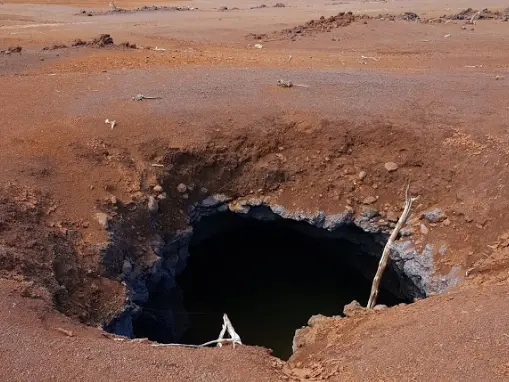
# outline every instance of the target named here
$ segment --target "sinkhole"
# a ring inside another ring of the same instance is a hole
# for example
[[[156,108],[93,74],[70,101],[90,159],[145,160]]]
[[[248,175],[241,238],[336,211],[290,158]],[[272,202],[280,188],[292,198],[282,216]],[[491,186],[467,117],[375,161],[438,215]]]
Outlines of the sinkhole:
[[[106,330],[131,337],[145,338],[162,343],[201,344],[217,338],[222,324],[222,313],[227,313],[244,344],[261,346],[272,349],[275,356],[286,359],[292,354],[292,344],[295,330],[305,326],[312,315],[321,314],[328,316],[341,315],[344,306],[355,299],[365,306],[369,296],[372,281],[388,234],[366,232],[351,221],[339,225],[331,231],[307,222],[284,218],[276,214],[266,205],[250,209],[248,214],[232,212],[227,209],[209,211],[191,218],[193,231],[181,235],[169,234],[160,265],[142,274],[133,273],[124,280],[132,292],[129,308],[106,326]],[[419,290],[398,266],[390,262],[383,276],[377,303],[389,306],[412,301],[413,297],[420,297]]]

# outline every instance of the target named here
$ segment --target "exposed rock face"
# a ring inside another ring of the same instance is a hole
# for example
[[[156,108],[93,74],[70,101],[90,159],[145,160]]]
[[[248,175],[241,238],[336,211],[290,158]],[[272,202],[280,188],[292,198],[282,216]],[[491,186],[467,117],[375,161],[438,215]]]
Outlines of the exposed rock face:
[[[286,219],[308,223],[309,229],[302,225],[304,234],[317,237],[342,238],[360,247],[358,256],[373,256],[378,258],[391,230],[386,224],[380,224],[376,213],[362,213],[356,218],[351,207],[341,214],[327,215],[322,212],[291,211],[279,205],[268,204],[265,200],[256,198],[234,200],[224,195],[214,195],[208,197],[199,203],[194,203],[189,210],[189,219],[190,225],[188,229],[167,233],[164,239],[156,235],[152,244],[153,250],[159,259],[148,269],[142,271],[126,263],[119,265],[124,271],[124,279],[129,289],[129,296],[124,312],[107,325],[105,329],[133,337],[133,322],[144,316],[143,306],[149,301],[151,293],[179,296],[180,291],[175,278],[185,268],[189,255],[188,247],[191,240],[198,242],[217,233],[224,232],[229,228],[215,224],[200,230],[202,237],[193,236],[193,227],[205,217],[223,213],[233,213],[248,218],[267,221]],[[405,299],[421,298],[441,292],[460,281],[459,269],[453,268],[447,276],[435,276],[431,244],[426,245],[420,254],[410,240],[395,243],[391,253],[391,267],[400,280],[400,293]],[[186,321],[181,315],[178,319],[172,310],[183,311],[181,299],[175,298],[168,309],[159,313],[159,321],[167,325],[168,340],[178,340],[186,328]],[[358,308],[352,307],[344,312],[349,314]]]

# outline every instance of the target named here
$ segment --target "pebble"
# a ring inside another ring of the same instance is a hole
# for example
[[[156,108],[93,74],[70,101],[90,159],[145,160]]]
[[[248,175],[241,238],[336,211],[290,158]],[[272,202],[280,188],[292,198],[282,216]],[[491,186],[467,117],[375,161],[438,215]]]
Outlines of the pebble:
[[[446,216],[440,208],[435,208],[435,209],[428,211],[424,212],[422,216],[429,222],[432,223],[438,223],[443,221],[447,218]]]
[[[365,198],[362,202],[362,203],[367,205],[375,203],[377,200],[377,198],[373,196],[369,196]]]
[[[429,231],[429,229],[425,226],[427,225],[421,224],[420,225],[420,232],[424,235],[428,235]]]
[[[367,175],[368,174],[364,171],[360,171],[362,172],[359,172],[358,176],[359,180],[363,180]]]
[[[393,162],[386,162],[384,165],[385,169],[389,172],[391,172],[395,171],[399,168],[397,164]]]
[[[187,186],[185,184],[181,183],[177,186],[177,191],[180,193],[185,193],[187,190]]]
[[[158,204],[157,200],[152,196],[149,196],[148,204],[148,208],[150,212],[156,213],[157,212],[159,207]]]
[[[159,200],[165,200],[167,197],[167,193],[165,192],[162,193],[157,196],[158,201]]]
[[[446,218],[443,222],[443,225],[446,226],[450,226],[451,224],[451,223],[450,219]]]
[[[153,191],[156,192],[160,193],[161,191],[162,193],[163,189],[161,185],[157,185],[153,187]]]

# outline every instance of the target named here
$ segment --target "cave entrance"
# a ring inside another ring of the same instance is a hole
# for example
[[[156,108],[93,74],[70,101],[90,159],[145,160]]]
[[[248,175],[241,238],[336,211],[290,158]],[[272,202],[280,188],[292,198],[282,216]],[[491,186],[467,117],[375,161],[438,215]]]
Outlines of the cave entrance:
[[[265,221],[229,212],[224,212],[202,218],[199,222],[194,224],[194,231],[189,244],[189,258],[186,267],[176,279],[182,294],[184,312],[173,312],[187,315],[187,327],[179,343],[198,344],[216,339],[221,326],[223,313],[227,313],[244,344],[264,346],[272,349],[275,356],[286,359],[292,354],[292,342],[295,330],[305,325],[312,315],[321,314],[329,316],[341,314],[344,305],[356,299],[365,307],[369,295],[371,284],[386,237],[367,233],[351,224],[333,232],[315,227],[310,224],[282,218]],[[385,272],[377,303],[390,306],[407,301],[401,293],[400,280],[390,265]]]

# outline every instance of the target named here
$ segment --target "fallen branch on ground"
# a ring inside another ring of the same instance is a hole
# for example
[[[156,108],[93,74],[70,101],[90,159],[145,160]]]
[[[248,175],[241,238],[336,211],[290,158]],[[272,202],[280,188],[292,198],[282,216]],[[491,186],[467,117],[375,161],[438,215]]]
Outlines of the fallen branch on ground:
[[[376,304],[376,300],[378,295],[379,287],[380,282],[384,271],[387,265],[391,249],[391,248],[401,229],[405,223],[410,214],[412,204],[418,197],[413,198],[409,196],[409,185],[407,185],[405,196],[405,206],[402,214],[399,219],[384,248],[378,267],[377,271],[373,280],[371,291],[368,303],[366,308],[372,309]]]
[[[368,56],[361,56],[361,59],[365,60],[370,59],[375,61],[379,61],[380,59],[381,58],[377,58]]]
[[[221,331],[217,340],[213,340],[199,345],[183,344],[152,344],[153,347],[178,346],[195,348],[199,348],[204,347],[215,344],[220,347],[225,343],[232,343],[233,345],[238,344],[243,345],[240,337],[235,331],[226,313],[223,316],[223,323]],[[223,338],[227,331],[231,338]]]

